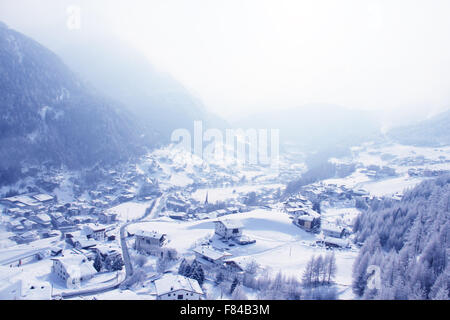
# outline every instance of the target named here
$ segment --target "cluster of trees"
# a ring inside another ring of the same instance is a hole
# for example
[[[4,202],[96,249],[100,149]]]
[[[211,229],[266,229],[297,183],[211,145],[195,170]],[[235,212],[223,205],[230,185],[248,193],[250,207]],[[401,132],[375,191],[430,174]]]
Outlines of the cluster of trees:
[[[185,259],[183,259],[179,267],[178,273],[183,276],[197,280],[200,285],[202,285],[205,279],[205,274],[203,269],[201,265],[198,261],[194,259],[191,263]]]
[[[315,287],[332,284],[336,275],[337,269],[336,261],[334,251],[324,256],[321,255],[317,257],[313,256],[308,262],[302,276],[302,283],[305,288]]]
[[[353,290],[359,296],[366,299],[449,299],[450,285],[450,269],[447,255],[450,244],[450,175],[445,175],[432,180],[426,180],[411,190],[407,191],[400,202],[389,199],[383,199],[369,203],[369,209],[356,218],[354,229],[357,241],[364,243],[356,260],[353,267]],[[370,285],[375,280],[376,285]]]
[[[121,255],[120,254],[104,257],[100,254],[97,254],[93,265],[95,269],[99,272],[103,270],[111,271],[115,271],[122,270],[124,263]]]
[[[159,257],[156,263],[156,268],[157,272],[162,273],[164,273],[173,263],[173,262],[178,260],[178,254],[175,248],[162,248],[158,253]]]
[[[296,276],[287,276],[279,271],[274,278],[269,269],[260,267],[257,263],[253,261],[248,264],[244,271],[243,277],[231,277],[232,281],[227,281],[221,271],[216,274],[215,282],[216,286],[220,287],[222,292],[230,295],[233,300],[243,300],[247,299],[245,292],[244,287],[256,291],[257,299],[270,300],[294,300],[311,299],[315,300],[326,299],[336,299],[337,295],[336,287],[332,286],[336,272],[336,262],[334,254],[332,253],[325,256],[313,257],[308,264],[314,267],[311,275],[311,279],[309,282],[305,280],[305,275],[309,272],[307,267],[304,273],[304,280],[300,282]]]

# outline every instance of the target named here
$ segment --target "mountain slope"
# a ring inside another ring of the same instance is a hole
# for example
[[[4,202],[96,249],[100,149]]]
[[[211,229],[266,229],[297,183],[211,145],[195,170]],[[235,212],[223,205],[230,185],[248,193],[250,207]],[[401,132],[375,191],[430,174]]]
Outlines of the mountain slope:
[[[139,133],[131,117],[112,102],[104,98],[77,78],[56,55],[35,41],[1,24],[0,29],[0,100],[0,147],[2,154],[0,161],[0,169],[6,171],[28,164],[40,164],[46,162],[57,165],[64,165],[70,168],[89,166],[99,162],[109,162],[128,158],[140,150]]]
[[[388,132],[388,136],[397,141],[403,144],[422,146],[429,146],[433,147],[437,146],[450,145],[450,109],[431,118],[414,125],[394,128]]]
[[[192,130],[194,120],[203,120],[205,127],[216,127],[223,128],[227,125],[223,120],[207,111],[201,101],[192,94],[181,84],[166,73],[161,72],[154,67],[147,58],[139,52],[106,31],[85,33],[81,31],[78,35],[70,34],[71,40],[55,46],[65,62],[80,74],[83,78],[91,83],[104,94],[125,105],[140,120],[142,125],[148,129],[149,137],[153,142],[164,143],[169,141],[172,131],[179,128],[184,128]]]

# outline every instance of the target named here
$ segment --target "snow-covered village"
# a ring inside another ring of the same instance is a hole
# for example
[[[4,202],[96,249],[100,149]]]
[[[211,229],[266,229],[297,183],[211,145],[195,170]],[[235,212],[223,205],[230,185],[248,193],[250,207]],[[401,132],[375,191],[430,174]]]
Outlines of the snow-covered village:
[[[335,170],[330,177],[302,185],[300,180],[293,183],[283,178],[295,174],[300,178],[305,169],[297,169],[293,160],[282,159],[278,174],[272,175],[263,167],[242,168],[203,161],[171,145],[143,156],[139,162],[109,169],[97,169],[75,176],[63,171],[47,173],[42,177],[30,179],[16,195],[9,195],[1,199],[2,208],[0,261],[2,270],[1,294],[4,299],[146,299],[180,300],[191,299],[298,299],[302,298],[355,299],[353,266],[358,258],[364,234],[354,228],[359,216],[370,204],[388,201],[395,205],[418,184],[449,171],[450,148],[423,148],[386,144],[365,144],[352,149],[351,156],[329,162]],[[86,189],[83,185],[92,179],[97,182]],[[299,188],[287,194],[291,188]]]
[[[411,0],[404,4],[379,1],[283,1],[263,0],[229,1],[143,1],[25,0],[0,4],[0,300],[200,300],[229,301],[258,300],[450,300],[450,96],[450,47],[443,39],[450,38],[449,2]]]

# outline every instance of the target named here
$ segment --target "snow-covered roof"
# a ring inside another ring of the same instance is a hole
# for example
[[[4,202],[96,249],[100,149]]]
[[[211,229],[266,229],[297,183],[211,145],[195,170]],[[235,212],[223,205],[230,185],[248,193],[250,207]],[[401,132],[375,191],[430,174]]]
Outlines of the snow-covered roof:
[[[165,236],[165,234],[159,233],[155,231],[137,230],[135,233],[136,236],[147,238],[160,239],[164,236]]]
[[[92,223],[88,223],[90,224],[87,224],[84,226],[93,232],[96,232],[103,231],[107,228],[105,226]]]
[[[51,222],[51,219],[48,214],[42,213],[38,214],[35,216],[42,221],[43,223]]]
[[[96,274],[97,272],[93,266],[92,261],[88,261],[86,257],[76,254],[71,255],[52,259],[52,260],[60,262],[64,268],[71,278],[76,278],[88,276]]]
[[[238,220],[233,220],[225,219],[223,220],[218,220],[214,222],[217,223],[221,223],[226,227],[224,228],[231,229],[236,229],[243,228],[243,224]]]
[[[8,201],[15,203],[18,202],[28,206],[35,206],[39,204],[37,201],[29,196],[25,195],[17,195],[19,196],[14,196],[2,199]]]
[[[311,222],[316,218],[310,215],[300,215],[302,216],[298,216],[297,219],[300,220],[305,221],[309,221]]]
[[[73,239],[74,243],[78,243],[82,249],[83,248],[94,247],[96,244],[97,246],[97,241],[91,238],[92,239],[87,239],[83,237]]]
[[[227,252],[225,252],[219,251],[211,247],[205,246],[200,246],[193,249],[194,252],[213,260],[218,260],[222,258],[227,256],[231,256],[231,254]]]
[[[119,248],[116,246],[109,245],[103,244],[96,244],[95,249],[97,249],[101,254],[106,255],[110,254],[114,252],[120,252]]]
[[[33,196],[33,198],[41,202],[43,202],[53,200],[54,197],[50,195],[46,194],[41,193],[43,194],[38,194]]]
[[[161,278],[155,281],[156,292],[158,296],[173,292],[180,290],[183,290],[203,295],[203,291],[197,281],[197,280],[185,277],[181,275],[166,274]]]

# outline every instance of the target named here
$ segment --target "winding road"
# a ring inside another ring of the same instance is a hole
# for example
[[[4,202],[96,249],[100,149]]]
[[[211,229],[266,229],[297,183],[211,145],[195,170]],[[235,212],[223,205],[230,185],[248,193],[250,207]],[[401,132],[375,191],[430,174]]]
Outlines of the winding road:
[[[89,296],[91,295],[105,292],[119,288],[119,286],[130,278],[133,274],[133,268],[126,240],[127,236],[126,232],[126,228],[131,225],[140,222],[148,217],[155,218],[161,207],[159,204],[162,197],[154,199],[151,205],[146,211],[146,213],[141,217],[125,223],[120,228],[120,243],[125,269],[125,278],[121,281],[101,287],[90,289],[86,289],[73,292],[64,292],[57,296],[64,298],[69,298],[77,296]]]

